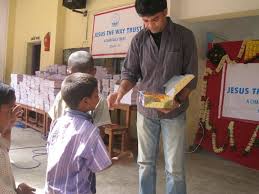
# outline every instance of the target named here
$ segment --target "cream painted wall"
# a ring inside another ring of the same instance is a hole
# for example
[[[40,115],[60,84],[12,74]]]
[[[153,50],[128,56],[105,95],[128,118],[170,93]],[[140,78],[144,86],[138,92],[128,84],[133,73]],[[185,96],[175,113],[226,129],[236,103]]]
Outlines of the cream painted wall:
[[[64,48],[75,48],[87,46],[85,44],[86,37],[87,25],[88,18],[87,16],[85,17],[81,14],[73,12],[74,11],[62,7],[65,13],[64,33]]]
[[[50,64],[53,64],[55,60],[56,35],[57,15],[58,1],[48,0],[20,0],[16,1],[15,12],[14,30],[13,43],[13,48],[11,40],[7,45],[13,49],[13,53],[12,56],[9,52],[8,61],[13,63],[12,64],[8,64],[8,68],[7,72],[10,72],[9,67],[10,69],[12,65],[12,72],[17,73],[25,73],[26,69],[27,43],[32,42],[31,39],[34,36],[39,36],[42,42],[41,57],[40,64],[41,62],[41,69]],[[43,51],[44,47],[43,41],[44,37],[47,32],[51,32],[51,44],[49,52]]]
[[[218,1],[212,0],[170,0],[172,5],[170,11],[171,15],[180,20],[201,21],[221,19],[249,16],[255,15],[259,15],[259,0],[216,0]]]
[[[64,48],[85,47],[89,47],[91,46],[92,34],[93,22],[94,14],[111,9],[123,6],[126,6],[134,3],[134,0],[104,0],[106,1],[100,0],[88,0],[87,3],[87,9],[88,13],[86,17],[85,17],[81,14],[73,12],[71,10],[63,8],[65,11],[64,37]]]
[[[65,26],[65,10],[62,5],[62,0],[58,0],[57,10],[56,23],[56,30],[55,45],[54,62],[56,64],[62,64],[63,58],[63,52],[64,44],[65,32],[64,34]],[[49,65],[51,64],[47,64],[45,65]]]
[[[123,6],[127,6],[132,4],[136,1],[132,0],[105,0],[107,1],[99,0],[88,0],[87,3],[87,9],[88,13],[86,17],[85,17],[81,14],[73,12],[69,9],[63,8],[65,13],[64,34],[64,48],[85,47],[91,47],[93,22],[94,14]]]
[[[40,66],[43,71],[48,65],[55,63],[62,63],[62,50],[65,48],[82,47],[91,46],[91,36],[93,24],[93,15],[102,11],[126,5],[133,4],[135,0],[106,0],[105,3],[101,0],[90,0],[87,2],[88,16],[84,18],[82,14],[75,13],[67,9],[62,6],[62,0],[18,0],[9,1],[12,5],[10,9],[12,13],[9,17],[10,20],[9,27],[10,34],[8,36],[7,62],[6,77],[7,81],[10,81],[10,73],[25,73],[26,69],[27,43],[30,42],[33,36],[39,36],[42,43]],[[43,41],[44,37],[47,32],[51,32],[51,44],[49,52],[44,51]]]
[[[9,8],[8,25],[8,33],[7,42],[6,59],[6,67],[5,82],[9,83],[10,81],[10,74],[12,73],[13,69],[13,56],[14,38],[15,25],[16,7],[16,0],[11,0],[13,1],[8,1],[9,3]]]
[[[7,0],[0,0],[0,11],[1,15],[0,20],[0,44],[1,42],[0,47],[0,81],[4,81],[4,79],[6,68],[6,59],[7,43],[8,25],[8,16],[9,4]]]

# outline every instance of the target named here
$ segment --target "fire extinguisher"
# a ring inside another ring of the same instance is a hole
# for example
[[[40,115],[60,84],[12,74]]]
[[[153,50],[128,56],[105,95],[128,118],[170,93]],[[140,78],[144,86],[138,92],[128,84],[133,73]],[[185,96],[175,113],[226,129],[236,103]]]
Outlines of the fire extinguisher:
[[[49,51],[50,49],[50,32],[48,32],[44,37],[44,51]]]

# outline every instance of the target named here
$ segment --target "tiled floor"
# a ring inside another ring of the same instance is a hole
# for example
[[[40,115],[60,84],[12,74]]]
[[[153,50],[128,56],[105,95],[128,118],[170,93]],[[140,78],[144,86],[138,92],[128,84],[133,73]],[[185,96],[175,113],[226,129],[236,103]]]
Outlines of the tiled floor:
[[[202,153],[190,154],[187,155],[186,174],[188,194],[259,194],[259,172],[251,169],[246,168],[231,162],[221,159],[210,153],[200,152]],[[126,156],[115,163],[111,168],[97,175],[97,194],[138,194],[138,167],[133,158],[129,158]],[[39,133],[30,129],[15,128],[13,131],[12,140],[12,149],[10,152],[10,156],[15,165],[19,165],[21,167],[35,167],[38,163],[32,160],[32,155],[44,153],[45,142],[41,137]],[[46,167],[46,155],[42,155],[35,158],[42,163],[39,167],[32,169],[19,169],[13,165],[13,170],[17,184],[24,181],[37,189],[37,193],[41,193],[44,186],[45,173]],[[158,163],[157,174],[158,172],[157,183],[157,194],[163,194],[165,190],[164,166],[162,158]],[[32,147],[34,148],[18,149],[22,147]]]

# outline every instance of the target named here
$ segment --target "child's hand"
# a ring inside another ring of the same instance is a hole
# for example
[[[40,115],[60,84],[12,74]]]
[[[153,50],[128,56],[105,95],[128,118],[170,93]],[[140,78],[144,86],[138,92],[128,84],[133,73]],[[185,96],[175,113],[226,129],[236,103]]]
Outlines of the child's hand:
[[[22,183],[18,185],[17,190],[17,194],[35,194],[36,189],[31,187],[24,183]]]
[[[3,132],[2,131],[1,136],[9,142],[10,145],[11,137],[11,129],[14,125],[18,117],[21,116],[22,112],[21,106],[20,108],[18,105],[16,105],[11,109],[9,110],[8,115],[8,121],[7,126]]]
[[[16,105],[12,110],[10,118],[10,124],[9,122],[10,128],[15,124],[15,123],[18,117],[20,117],[22,115],[23,111],[19,105]]]

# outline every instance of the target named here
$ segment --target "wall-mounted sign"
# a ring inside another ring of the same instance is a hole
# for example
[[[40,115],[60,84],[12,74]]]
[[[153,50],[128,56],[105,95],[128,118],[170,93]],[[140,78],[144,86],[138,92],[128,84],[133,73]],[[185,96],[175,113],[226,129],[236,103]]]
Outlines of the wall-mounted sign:
[[[131,41],[134,35],[140,31],[143,27],[143,22],[136,12],[134,5],[129,7],[125,7],[105,12],[94,15],[93,29],[92,40],[92,44],[91,51],[94,58],[106,58],[121,57],[125,57],[129,47]]]
[[[252,63],[244,64],[241,63],[237,64],[227,64],[223,70],[221,93],[220,108],[219,113],[221,113],[221,116],[231,118],[244,120],[256,122],[259,122],[259,78],[258,74],[259,70],[259,63]]]

